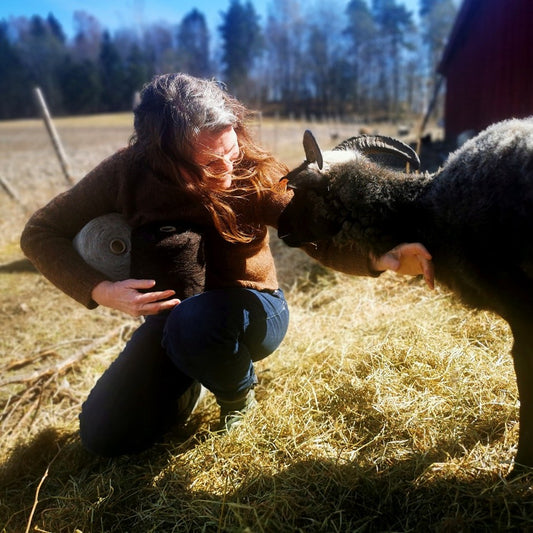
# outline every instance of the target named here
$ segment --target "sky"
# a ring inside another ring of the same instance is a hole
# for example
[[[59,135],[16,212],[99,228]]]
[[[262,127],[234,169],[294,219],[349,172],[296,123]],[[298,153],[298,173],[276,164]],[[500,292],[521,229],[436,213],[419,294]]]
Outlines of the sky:
[[[183,17],[195,8],[205,15],[209,30],[214,33],[221,21],[220,13],[227,11],[231,0],[75,0],[0,0],[0,19],[8,20],[12,17],[39,15],[45,19],[51,12],[60,23],[65,33],[68,37],[72,36],[74,31],[73,22],[73,12],[78,11],[84,11],[92,15],[100,22],[103,27],[111,32],[119,28],[134,28],[143,23],[148,24],[163,21],[174,24],[179,23]],[[251,0],[263,23],[265,19],[271,0]],[[419,0],[400,0],[407,8],[417,14]],[[341,0],[347,4],[349,0]]]

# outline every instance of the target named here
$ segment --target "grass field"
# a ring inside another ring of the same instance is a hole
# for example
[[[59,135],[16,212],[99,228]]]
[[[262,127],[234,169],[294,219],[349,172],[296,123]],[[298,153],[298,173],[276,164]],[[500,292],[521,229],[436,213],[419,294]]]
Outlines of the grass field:
[[[445,289],[427,290],[422,281],[385,274],[378,279],[349,277],[321,267],[299,251],[288,249],[273,237],[272,247],[291,311],[291,323],[286,340],[274,354],[257,365],[259,408],[250,414],[239,431],[218,437],[209,431],[218,414],[213,398],[208,395],[186,427],[178,429],[163,442],[141,455],[110,460],[94,457],[82,449],[76,432],[79,408],[97,378],[115,357],[138,322],[107,309],[88,311],[66,297],[27,265],[18,246],[18,238],[28,214],[67,186],[41,121],[0,122],[0,152],[5,180],[17,191],[19,203],[0,191],[0,332],[0,456],[0,532],[240,532],[473,531],[533,531],[533,489],[530,477],[506,480],[516,448],[518,429],[518,400],[510,354],[511,339],[507,324],[491,314],[464,309]],[[58,120],[56,124],[76,179],[128,140],[131,126],[130,115]],[[301,162],[301,134],[310,125],[323,145],[356,133],[354,125],[264,121],[255,125],[263,143],[291,165]]]

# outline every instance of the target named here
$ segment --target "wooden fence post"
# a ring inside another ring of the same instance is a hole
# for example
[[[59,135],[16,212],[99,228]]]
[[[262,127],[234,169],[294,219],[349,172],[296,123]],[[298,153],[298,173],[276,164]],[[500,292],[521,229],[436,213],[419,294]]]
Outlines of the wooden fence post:
[[[69,167],[65,153],[58,134],[56,130],[47,107],[44,97],[39,87],[35,87],[34,90],[35,97],[40,109],[48,132],[61,165],[65,178],[69,184],[73,184],[74,180],[71,175]]]

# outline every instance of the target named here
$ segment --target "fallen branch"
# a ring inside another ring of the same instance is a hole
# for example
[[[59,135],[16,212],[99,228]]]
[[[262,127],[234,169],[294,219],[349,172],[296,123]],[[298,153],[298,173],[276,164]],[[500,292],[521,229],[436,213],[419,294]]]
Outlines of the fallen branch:
[[[41,402],[43,393],[56,377],[53,375],[43,383],[36,383],[20,393],[16,402],[8,412],[5,408],[1,418],[1,426],[2,434],[6,436],[16,429],[22,427],[28,418],[33,417],[32,422],[35,418]],[[20,406],[24,406],[22,416],[15,422],[10,425],[11,419],[17,412]]]
[[[53,349],[49,349],[35,355],[21,359],[9,362],[6,366],[0,369],[0,373],[16,370],[42,359],[49,358],[47,357],[52,356],[57,357],[59,354]]]
[[[19,384],[26,384],[23,389],[7,398],[0,417],[0,432],[4,437],[28,423],[30,427],[36,417],[42,403],[45,392],[50,390],[53,383],[62,374],[100,346],[108,342],[117,335],[122,335],[122,331],[130,325],[125,324],[113,329],[105,335],[79,350],[70,357],[48,368],[24,376],[7,379],[1,382],[0,386]]]
[[[122,325],[112,330],[106,335],[97,339],[89,345],[80,350],[67,359],[49,368],[27,375],[15,378],[5,380],[0,382],[0,387],[8,385],[24,383],[32,383],[49,376],[63,373],[67,369],[81,360],[91,352],[95,350],[99,346],[106,343],[122,331],[124,326]]]

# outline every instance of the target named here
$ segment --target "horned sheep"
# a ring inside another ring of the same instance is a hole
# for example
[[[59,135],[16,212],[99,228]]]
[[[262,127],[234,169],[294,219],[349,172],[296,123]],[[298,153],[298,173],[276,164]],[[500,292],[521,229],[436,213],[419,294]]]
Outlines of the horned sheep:
[[[377,257],[400,243],[417,242],[424,244],[432,255],[436,280],[451,289],[469,306],[492,311],[504,318],[510,326],[514,340],[512,351],[520,399],[520,419],[519,440],[513,473],[518,471],[518,465],[533,467],[533,116],[525,119],[510,119],[490,126],[451,154],[441,168],[432,174],[400,172],[378,162],[382,153],[408,163],[414,168],[418,167],[418,157],[410,147],[397,140],[376,136],[360,136],[345,141],[329,152],[322,153],[310,131],[304,134],[305,161],[284,178],[295,194],[278,220],[278,234],[290,247],[331,237],[340,246],[345,246],[348,254],[351,243]]]

